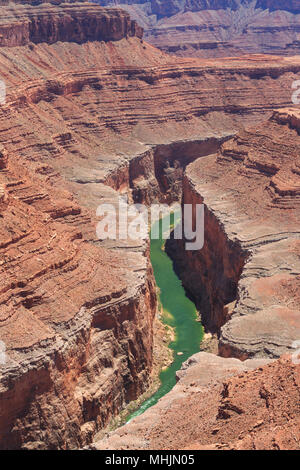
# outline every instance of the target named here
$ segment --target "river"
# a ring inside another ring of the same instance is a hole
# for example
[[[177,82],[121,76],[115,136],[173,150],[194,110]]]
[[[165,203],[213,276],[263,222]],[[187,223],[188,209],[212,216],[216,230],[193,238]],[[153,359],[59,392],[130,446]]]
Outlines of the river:
[[[156,239],[150,238],[150,256],[156,282],[159,289],[159,300],[162,313],[162,321],[173,328],[174,332],[174,340],[169,345],[170,349],[173,350],[174,360],[172,364],[167,368],[161,371],[160,376],[161,384],[159,388],[152,396],[142,403],[140,407],[128,417],[128,422],[145,411],[150,407],[157,403],[158,400],[172,389],[176,383],[176,371],[180,369],[183,362],[185,361],[192,355],[199,351],[200,345],[203,335],[203,328],[198,319],[197,311],[195,305],[187,296],[179,278],[174,271],[172,261],[164,249],[164,240],[161,233],[162,219],[159,219],[152,227],[151,232],[154,232],[155,224],[159,224],[160,230],[160,238]]]

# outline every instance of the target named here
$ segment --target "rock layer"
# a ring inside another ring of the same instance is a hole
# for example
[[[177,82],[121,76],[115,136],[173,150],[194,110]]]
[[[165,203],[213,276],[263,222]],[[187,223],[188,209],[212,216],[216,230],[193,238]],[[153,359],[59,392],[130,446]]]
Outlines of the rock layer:
[[[58,191],[46,183],[39,185],[26,170],[23,164],[12,157],[0,172],[1,198],[0,202],[1,262],[0,334],[6,348],[6,362],[1,364],[0,413],[0,448],[58,448],[62,449],[78,447],[90,441],[97,430],[101,429],[122,407],[146,389],[152,365],[152,327],[156,304],[151,269],[145,249],[138,253],[128,250],[126,254],[93,246],[83,239],[80,225],[93,226],[88,212],[81,209],[66,191]]]
[[[43,42],[50,44],[58,41],[82,43],[88,41],[116,41],[128,36],[142,37],[143,31],[136,22],[131,20],[127,12],[116,9],[101,9],[95,6],[87,4],[73,4],[49,5],[46,6],[28,7],[24,5],[1,7],[0,32],[0,47],[7,46],[23,46],[32,43],[36,44]]]

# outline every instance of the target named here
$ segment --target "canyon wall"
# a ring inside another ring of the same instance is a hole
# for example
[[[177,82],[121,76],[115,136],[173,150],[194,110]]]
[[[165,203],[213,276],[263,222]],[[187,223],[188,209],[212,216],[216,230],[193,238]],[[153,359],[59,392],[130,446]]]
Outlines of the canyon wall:
[[[299,155],[298,112],[289,109],[276,112],[265,125],[243,131],[222,145],[218,154],[198,159],[187,168],[184,180],[183,204],[205,204],[205,240],[203,249],[196,252],[184,250],[184,241],[170,241],[167,248],[175,260],[176,266],[185,285],[195,298],[201,312],[204,325],[208,330],[219,333],[219,353],[225,357],[234,356],[244,359],[255,356],[278,357],[293,346],[300,334],[298,293],[300,278],[299,250],[300,246],[299,217]]]
[[[202,352],[190,357],[177,373],[177,385],[155,405],[126,425],[108,434],[101,440],[97,440],[88,448],[99,450],[117,449],[158,450],[285,450],[299,448],[300,410],[299,403],[300,381],[299,350],[298,346],[300,331],[299,315],[300,259],[299,205],[300,200],[299,143],[300,117],[298,109],[283,109],[275,112],[266,123],[242,131],[222,144],[216,155],[201,156],[186,167],[183,184],[183,204],[205,204],[205,237],[203,250],[185,251],[184,241],[169,240],[165,246],[175,261],[175,266],[185,286],[200,306],[201,319],[207,329],[219,332],[219,356]],[[285,354],[289,349],[293,355]]]
[[[91,441],[95,433],[102,428],[127,404],[146,390],[152,369],[153,321],[156,310],[156,300],[154,284],[147,246],[143,246],[138,252],[129,248],[125,252],[94,246],[83,236],[81,226],[96,240],[94,224],[88,211],[81,208],[67,191],[54,189],[45,179],[41,185],[38,177],[26,170],[24,163],[3,151],[6,160],[0,171],[1,292],[0,299],[0,336],[5,345],[5,360],[0,367],[0,449],[24,448],[29,449],[66,449],[79,447]],[[46,176],[49,169],[43,164],[39,169]]]
[[[163,2],[159,1],[105,0],[94,0],[98,3],[113,6],[119,5],[126,9],[139,23],[145,30],[145,39],[160,49],[172,54],[183,57],[215,57],[238,56],[251,53],[262,53],[288,55],[295,55],[299,53],[300,13],[299,1],[229,0],[221,0],[207,1],[199,0],[173,1]]]
[[[271,11],[280,10],[284,10],[289,11],[293,13],[300,13],[300,5],[298,0],[287,0],[289,1],[281,0],[257,0],[256,7],[257,8],[268,9]]]
[[[231,315],[231,304],[236,300],[238,283],[246,260],[250,253],[240,245],[237,240],[230,240],[222,222],[210,207],[205,206],[204,218],[205,222],[204,247],[196,252],[186,250],[186,240],[168,240],[166,244],[166,251],[175,263],[175,268],[188,292],[192,297],[201,315],[201,320],[206,329],[213,333],[218,333],[220,329],[229,319]],[[189,179],[189,167],[183,181],[183,191],[182,200],[183,204],[190,204],[194,207],[203,203],[203,198],[195,187],[195,183]]]

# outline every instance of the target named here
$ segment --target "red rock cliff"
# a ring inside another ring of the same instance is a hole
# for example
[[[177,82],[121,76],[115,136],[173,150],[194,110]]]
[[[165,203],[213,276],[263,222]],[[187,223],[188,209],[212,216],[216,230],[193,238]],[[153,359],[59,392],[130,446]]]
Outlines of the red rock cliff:
[[[135,21],[131,20],[128,14],[122,10],[112,9],[103,9],[93,5],[76,3],[77,4],[46,5],[48,6],[29,7],[24,5],[2,7],[0,22],[0,46],[20,46],[32,43],[54,43],[58,41],[82,43],[88,41],[116,41],[126,37],[130,37],[135,36],[141,38],[143,34],[143,29],[139,27]]]

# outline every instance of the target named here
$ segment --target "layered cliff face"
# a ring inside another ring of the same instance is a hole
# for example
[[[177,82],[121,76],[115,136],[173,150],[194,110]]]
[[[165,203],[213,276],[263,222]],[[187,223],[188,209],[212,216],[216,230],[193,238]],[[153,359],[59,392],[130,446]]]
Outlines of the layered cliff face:
[[[184,242],[172,242],[169,249],[176,260],[177,266],[184,283],[197,300],[205,326],[210,330],[220,332],[219,353],[224,356],[235,356],[243,359],[255,356],[278,357],[289,349],[293,350],[293,343],[300,337],[299,308],[300,262],[299,253],[300,243],[299,220],[300,185],[299,162],[299,112],[287,109],[276,113],[263,125],[240,133],[223,144],[218,154],[198,159],[188,167],[184,178],[183,203],[205,204],[205,241],[203,249],[196,252],[189,252],[184,249]]]
[[[291,358],[287,357],[268,364],[266,360],[254,359],[243,362],[236,359],[225,359],[206,353],[198,353],[187,361],[177,375],[178,382],[171,392],[166,395],[154,406],[125,426],[110,434],[104,439],[93,444],[92,448],[102,450],[112,449],[167,450],[179,449],[188,450],[283,450],[299,448],[300,409],[299,404],[300,382],[300,367],[292,363]]]
[[[81,226],[93,236],[95,230],[88,211],[81,209],[68,192],[54,189],[46,177],[42,179],[38,176],[50,174],[47,165],[40,165],[33,174],[27,170],[22,159],[9,157],[0,170],[1,293],[0,302],[0,336],[5,346],[5,361],[0,364],[0,448],[64,449],[79,447],[91,441],[93,435],[130,401],[138,397],[147,387],[152,367],[152,328],[156,307],[155,291],[146,246],[135,252],[129,248],[126,253],[93,246],[84,239]]]
[[[156,298],[147,244],[120,251],[115,245],[104,249],[97,240],[95,210],[99,202],[84,209],[66,188],[68,184],[51,165],[51,160],[63,156],[63,146],[69,147],[74,141],[70,132],[64,132],[61,120],[55,118],[55,106],[48,114],[43,103],[51,103],[50,90],[68,96],[79,92],[84,85],[75,80],[75,85],[66,78],[63,88],[43,77],[46,64],[39,55],[35,56],[31,48],[1,47],[2,79],[12,71],[14,77],[11,83],[7,82],[7,102],[1,107],[3,139],[11,142],[12,146],[0,145],[0,240],[1,262],[0,327],[1,351],[5,350],[1,357],[0,374],[0,448],[55,449],[77,448],[91,441],[95,433],[102,428],[127,404],[145,391],[149,383],[152,369],[153,321],[156,310]],[[26,112],[34,105],[36,114],[44,118],[44,127],[33,122]],[[34,70],[34,63],[39,63],[40,69],[37,90],[32,81],[34,74],[28,68],[29,61]],[[57,128],[52,145],[47,141],[47,134],[53,125]],[[49,29],[46,28],[41,52],[47,45]],[[56,24],[56,12],[48,10],[48,17]],[[31,13],[43,23],[35,7]],[[71,104],[68,112],[76,114],[76,106]],[[16,66],[15,58],[20,54],[24,58]],[[24,124],[27,128],[27,139],[21,130]],[[5,115],[10,115],[10,125],[5,124]],[[91,12],[88,6],[85,12],[88,19]],[[113,196],[116,200],[119,194],[111,190]],[[75,148],[66,153],[75,155]],[[39,30],[43,33],[44,27],[39,24]],[[57,62],[58,56],[54,55],[52,61]],[[25,13],[17,7],[20,16]],[[122,29],[118,34],[127,35]],[[18,75],[19,85],[14,82]]]
[[[88,41],[112,41],[119,40],[127,36],[131,36],[142,37],[143,32],[136,22],[131,20],[128,14],[122,10],[112,9],[103,10],[91,5],[77,3],[73,4],[52,5],[33,7],[24,5],[2,7],[0,22],[0,46],[22,46],[31,43],[38,43],[45,42],[49,44],[59,41],[66,41],[80,43]]]
[[[94,0],[98,3],[113,6],[120,5],[128,11],[145,29],[145,38],[154,45],[165,51],[179,56],[192,57],[217,57],[236,56],[251,53],[265,53],[287,55],[299,54],[300,12],[299,1],[255,1],[220,0],[208,1],[188,0],[180,2],[158,2],[154,1],[150,2],[125,0]]]

